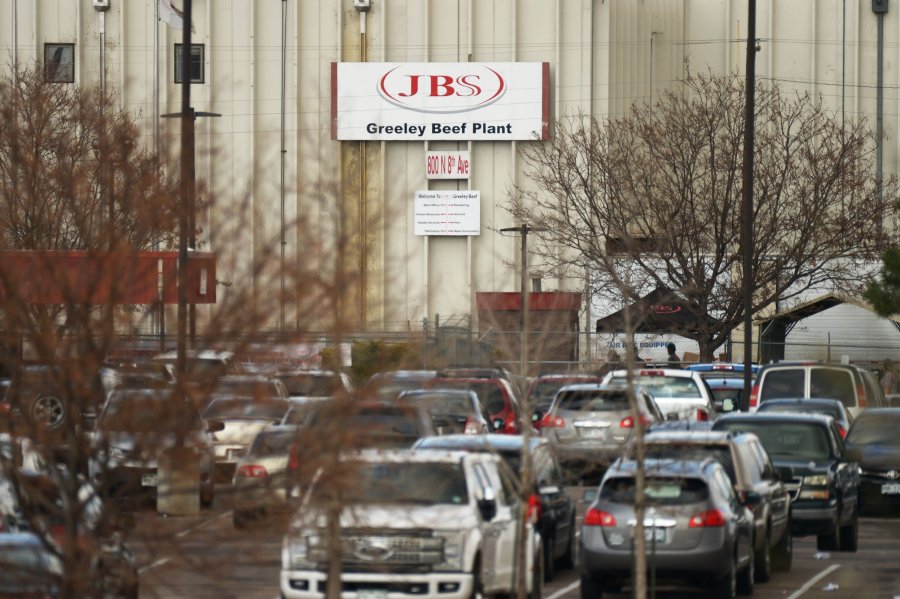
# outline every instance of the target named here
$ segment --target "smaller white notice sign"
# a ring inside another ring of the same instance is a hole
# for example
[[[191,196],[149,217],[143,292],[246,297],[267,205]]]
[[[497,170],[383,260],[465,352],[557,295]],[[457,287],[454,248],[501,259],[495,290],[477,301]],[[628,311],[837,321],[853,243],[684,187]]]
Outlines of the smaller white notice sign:
[[[427,179],[465,179],[469,178],[471,170],[471,165],[468,151],[428,151],[426,154],[426,175]]]
[[[480,234],[480,191],[416,191],[414,204],[415,214],[415,235],[430,236],[464,236]]]

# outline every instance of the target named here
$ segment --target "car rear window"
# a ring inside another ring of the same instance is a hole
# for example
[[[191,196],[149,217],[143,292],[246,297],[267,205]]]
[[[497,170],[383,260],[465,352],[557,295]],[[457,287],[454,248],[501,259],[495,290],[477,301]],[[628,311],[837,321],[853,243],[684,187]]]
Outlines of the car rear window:
[[[829,460],[832,456],[826,428],[817,422],[802,423],[798,422],[746,421],[723,421],[716,424],[715,429],[755,433],[766,450],[773,458],[821,460]]]
[[[692,378],[684,377],[645,375],[638,375],[633,378],[634,386],[643,388],[657,399],[693,399],[702,398],[699,386]],[[626,377],[614,377],[611,382],[613,384],[626,385]]]
[[[413,401],[418,402],[425,406],[429,413],[437,415],[470,415],[475,412],[473,405],[469,397],[458,395],[452,395],[435,393],[417,396],[412,398]]]
[[[852,373],[848,370],[828,368],[812,368],[810,379],[810,397],[837,399],[849,407],[856,407],[855,387]]]
[[[805,397],[805,369],[801,368],[794,369],[779,369],[771,370],[765,373],[762,381],[760,393],[760,402],[769,399],[792,398]]]
[[[725,445],[707,445],[696,443],[655,443],[647,442],[646,453],[647,458],[681,461],[702,461],[709,458],[713,458],[721,464],[733,483],[736,479],[730,448]]]
[[[707,485],[703,480],[695,478],[661,477],[648,477],[645,481],[645,493],[648,505],[681,505],[699,503],[709,499],[709,490]],[[614,477],[606,480],[600,491],[600,499],[614,503],[629,504],[634,504],[635,486],[635,480],[631,477]]]
[[[760,405],[759,412],[766,412],[797,413],[816,414],[820,414],[832,417],[839,421],[843,416],[842,412],[835,407],[831,407],[819,404],[806,404],[799,402],[800,403],[782,404],[777,403],[773,404],[768,403]]]
[[[896,434],[900,426],[900,416],[883,414],[869,415],[864,414],[855,420],[846,439],[847,445],[882,445],[890,447],[900,447],[900,435]]]
[[[557,410],[569,411],[596,412],[623,411],[629,408],[628,399],[626,393],[615,391],[598,391],[593,390],[587,391],[580,390],[578,391],[565,391],[560,394],[557,406]]]
[[[340,382],[337,377],[329,376],[306,374],[289,375],[286,374],[277,376],[284,384],[287,389],[289,394],[295,396],[318,397],[327,397],[331,395],[340,388]]]

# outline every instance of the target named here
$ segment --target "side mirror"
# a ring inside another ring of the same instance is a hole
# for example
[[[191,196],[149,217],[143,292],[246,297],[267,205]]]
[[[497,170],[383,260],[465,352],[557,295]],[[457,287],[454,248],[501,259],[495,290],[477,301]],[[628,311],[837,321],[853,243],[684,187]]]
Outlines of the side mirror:
[[[208,420],[207,423],[207,431],[211,433],[219,432],[224,430],[225,426],[224,422],[217,420]]]
[[[492,420],[492,427],[494,431],[503,430],[505,427],[506,423],[503,418],[497,417]]]
[[[598,493],[596,488],[588,489],[583,492],[581,501],[586,504],[592,504],[597,497]]]
[[[794,476],[794,471],[792,467],[788,466],[781,466],[776,469],[776,473],[779,480],[785,482],[793,480]]]
[[[757,505],[762,501],[762,497],[758,492],[752,491],[748,491],[740,494],[741,502],[744,505],[749,507]]]
[[[495,518],[497,510],[496,500],[492,497],[479,499],[477,505],[482,518],[485,522],[489,522]]]
[[[735,399],[731,398],[724,398],[721,402],[717,404],[717,410],[722,413],[730,413],[735,411],[736,405]]]

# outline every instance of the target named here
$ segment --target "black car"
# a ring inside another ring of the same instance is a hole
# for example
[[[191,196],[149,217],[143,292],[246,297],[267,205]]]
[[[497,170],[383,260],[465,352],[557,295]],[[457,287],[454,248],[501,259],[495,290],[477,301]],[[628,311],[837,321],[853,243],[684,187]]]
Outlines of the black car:
[[[830,416],[834,419],[843,438],[845,438],[853,421],[853,417],[841,401],[835,399],[815,398],[793,398],[789,399],[773,399],[763,402],[756,412],[776,412],[821,414]]]
[[[792,564],[792,536],[790,530],[790,497],[781,479],[783,475],[778,472],[756,435],[748,433],[686,431],[682,432],[652,432],[645,437],[646,455],[649,459],[700,460],[711,457],[722,464],[741,502],[753,512],[754,518],[755,574],[757,582],[768,582],[772,570],[789,571]]]
[[[887,408],[885,409],[871,409],[863,412],[854,422],[846,439],[847,452],[848,458],[858,463],[861,470],[859,497],[861,509],[867,512],[886,510],[895,515],[900,507],[900,427],[900,408]]]
[[[575,502],[564,492],[560,467],[546,439],[532,438],[530,444],[534,478],[534,495],[540,502],[537,527],[544,544],[544,576],[547,581],[552,580],[556,565],[566,569],[574,567],[576,538],[575,521]],[[416,443],[414,449],[429,449],[496,452],[502,457],[516,474],[520,474],[523,443],[523,437],[516,435],[452,435],[424,438]]]
[[[857,551],[858,541],[858,494],[860,479],[857,465],[846,460],[844,443],[833,418],[812,414],[769,413],[727,414],[714,423],[713,430],[749,432],[756,433],[777,468],[791,468],[794,476],[787,486],[794,499],[792,506],[791,529],[794,536],[817,535],[817,547],[821,550]]]

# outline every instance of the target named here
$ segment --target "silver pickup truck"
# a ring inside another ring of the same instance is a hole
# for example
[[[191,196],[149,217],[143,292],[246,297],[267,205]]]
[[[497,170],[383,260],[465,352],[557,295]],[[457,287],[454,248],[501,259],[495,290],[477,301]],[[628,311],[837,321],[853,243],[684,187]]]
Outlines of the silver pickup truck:
[[[343,594],[360,599],[401,599],[405,597],[455,599],[514,592],[518,567],[526,567],[529,597],[540,598],[542,581],[541,541],[529,522],[525,528],[527,564],[517,564],[516,553],[519,518],[527,518],[515,493],[512,474],[496,454],[426,451],[387,451],[360,454],[344,461],[344,466],[351,469],[352,488],[345,489],[341,519],[341,558]],[[283,541],[280,589],[284,599],[318,599],[325,596],[327,580],[327,543],[324,518],[313,488],[307,491]]]

